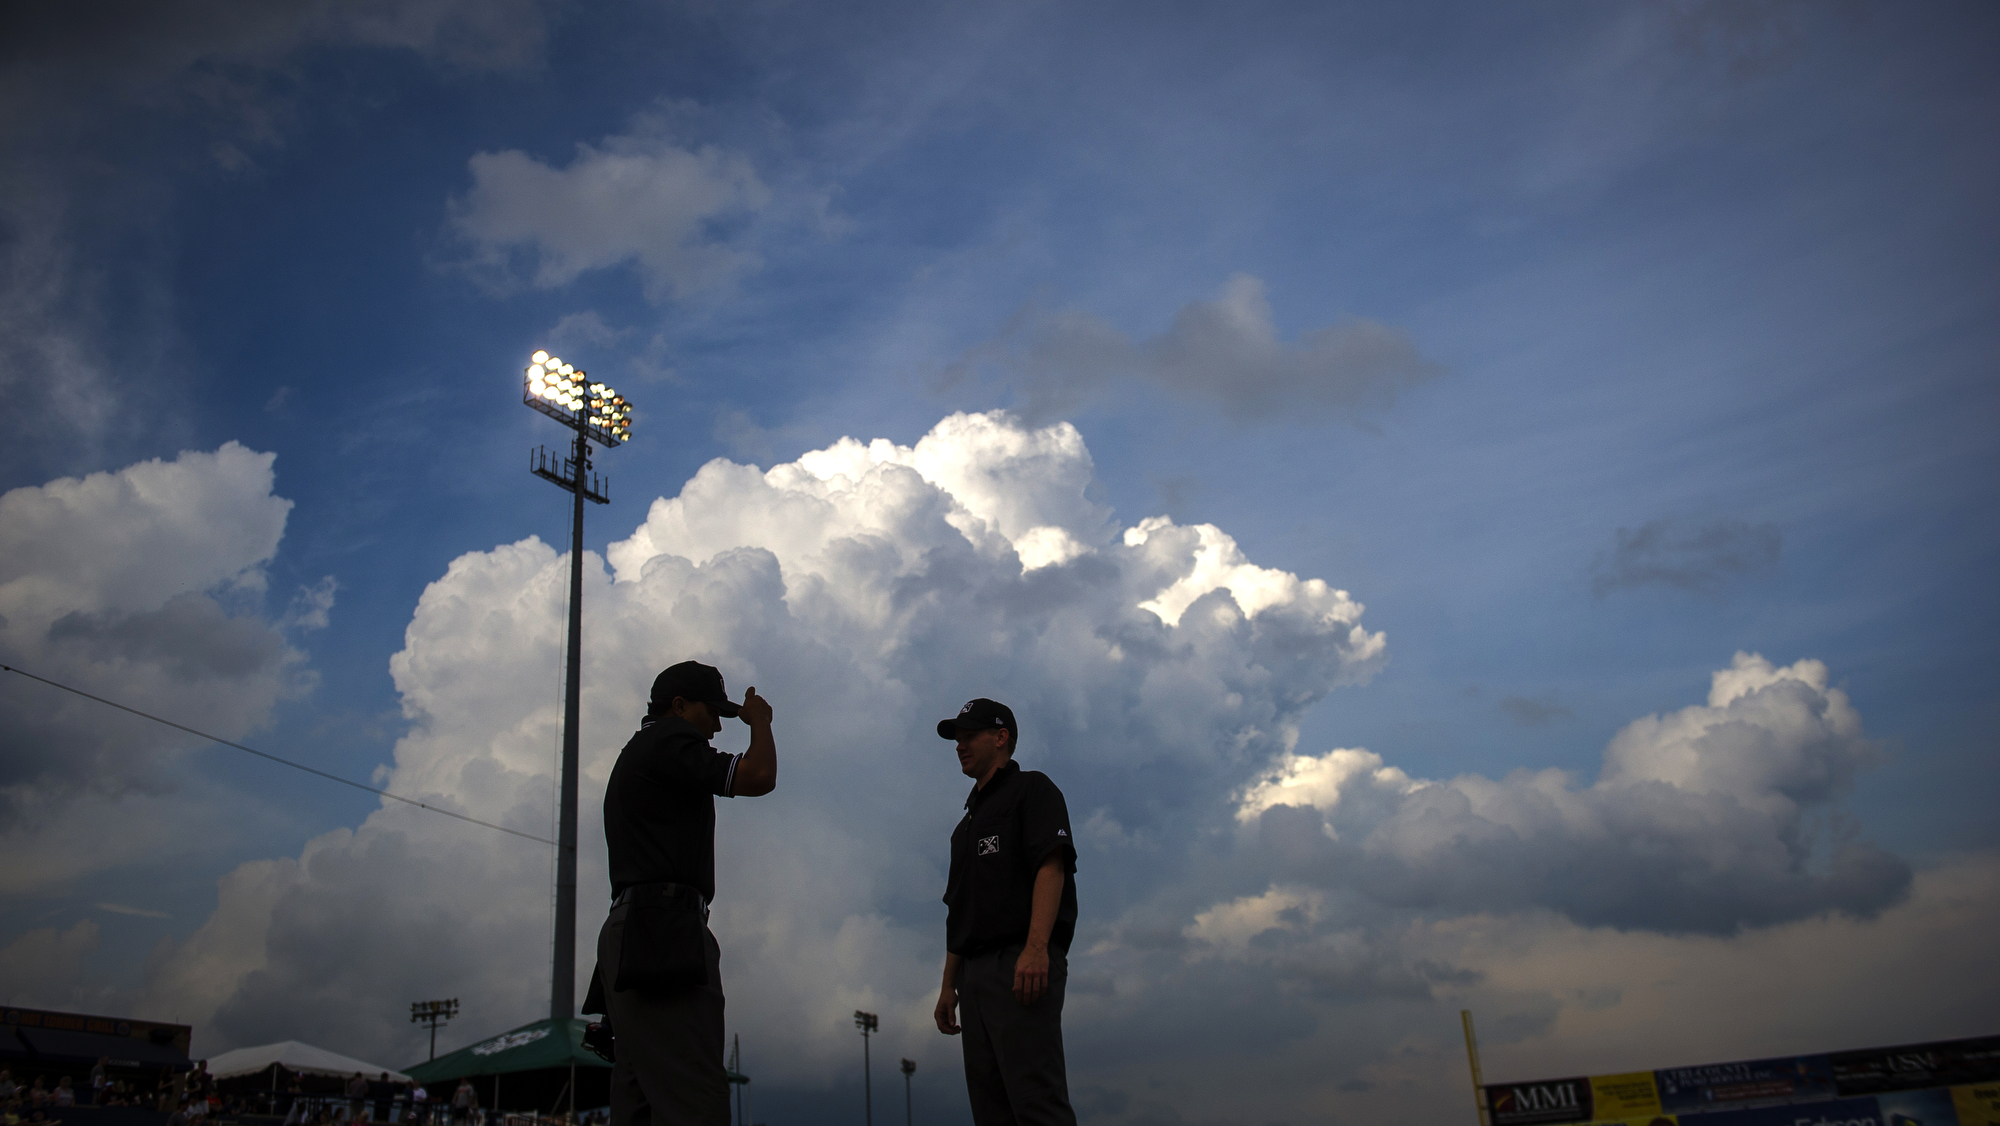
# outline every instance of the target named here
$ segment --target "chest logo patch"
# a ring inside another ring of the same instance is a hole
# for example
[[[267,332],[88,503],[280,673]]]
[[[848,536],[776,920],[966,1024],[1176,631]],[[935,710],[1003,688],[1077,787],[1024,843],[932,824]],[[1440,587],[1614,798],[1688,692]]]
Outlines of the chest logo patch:
[[[999,853],[999,835],[982,838],[977,841],[977,855],[990,855]]]

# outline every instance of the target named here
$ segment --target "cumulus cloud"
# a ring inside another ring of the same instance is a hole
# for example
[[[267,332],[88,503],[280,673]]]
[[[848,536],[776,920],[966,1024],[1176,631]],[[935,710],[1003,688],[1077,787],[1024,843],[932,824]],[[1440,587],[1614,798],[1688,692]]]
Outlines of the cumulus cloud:
[[[50,927],[29,929],[0,950],[0,995],[8,1004],[33,1006],[62,1004],[67,1002],[79,982],[84,959],[100,944],[100,928],[94,920],[82,919],[64,931]]]
[[[1616,529],[1614,547],[1600,554],[1593,565],[1592,586],[1599,598],[1614,591],[1654,584],[1701,593],[1717,593],[1729,579],[1765,570],[1775,565],[1782,549],[1782,536],[1776,525],[1724,519],[1700,523],[1667,517],[1647,523],[1636,530]]]
[[[580,144],[568,167],[556,168],[517,150],[474,154],[469,164],[473,182],[468,194],[450,201],[450,226],[470,252],[460,266],[490,283],[507,284],[522,275],[536,288],[562,287],[588,271],[630,264],[639,272],[647,298],[656,303],[726,283],[761,264],[757,253],[732,242],[727,225],[760,211],[772,196],[746,156],[709,145],[687,149],[647,129],[635,134],[606,137],[600,145]]]
[[[1231,278],[1215,300],[1186,303],[1162,334],[1137,342],[1091,314],[1073,310],[1053,311],[1031,306],[1017,313],[998,338],[969,351],[947,374],[948,379],[968,378],[982,369],[996,369],[1015,392],[1023,415],[1032,419],[1051,417],[1085,404],[1121,379],[1138,379],[1192,399],[1212,403],[1237,422],[1283,417],[1346,417],[1391,404],[1399,392],[1442,371],[1438,365],[1423,358],[1404,332],[1375,321],[1358,318],[1310,331],[1293,344],[1280,340],[1262,280],[1242,273]]]
[[[1519,771],[1497,780],[1469,774],[1446,781],[1414,779],[1364,748],[1287,756],[1240,794],[1236,816],[1259,827],[1276,864],[1296,882],[1352,890],[1384,904],[1427,910],[1496,911],[1533,906],[1559,912],[1584,925],[1719,934],[1837,911],[1869,916],[1896,902],[1910,887],[1906,863],[1839,828],[1838,819],[1818,818],[1878,754],[1851,703],[1817,660],[1778,667],[1760,656],[1739,653],[1728,669],[1716,671],[1707,703],[1634,721],[1612,738],[1598,780],[1580,788],[1565,771]]]
[[[913,445],[845,440],[767,470],[712,461],[585,570],[583,949],[589,951],[607,883],[593,810],[658,667],[689,655],[721,665],[737,692],[753,683],[777,703],[782,784],[770,798],[720,803],[718,930],[731,1006],[766,1099],[817,1097],[852,1073],[851,1011],[880,1012],[885,1036],[940,1087],[957,1082],[957,1045],[929,1028],[940,947],[943,847],[967,787],[928,725],[975,693],[1009,700],[1023,720],[1022,759],[1063,784],[1079,834],[1083,904],[1065,1021],[1076,1102],[1102,1122],[1237,1121],[1320,1118],[1432,1122],[1460,1107],[1456,1009],[1474,1007],[1495,1073],[1526,1075],[1625,1069],[1874,1041],[1886,997],[1946,997],[1906,1039],[1953,1034],[1992,1006],[1981,967],[2000,868],[1987,859],[1916,876],[1854,841],[1812,841],[1809,827],[1874,757],[1853,707],[1817,663],[1740,658],[1715,676],[1709,701],[1628,725],[1589,786],[1555,772],[1418,780],[1363,749],[1299,754],[1297,717],[1337,686],[1365,682],[1385,660],[1385,642],[1345,591],[1250,561],[1223,529],[1148,518],[1126,525],[1093,500],[1091,454],[1071,426],[1030,427],[998,414],[951,416]],[[156,951],[138,1007],[195,1021],[203,1051],[293,1037],[391,1063],[424,1051],[399,1009],[413,995],[465,997],[461,1043],[540,1017],[546,1006],[550,863],[546,849],[395,805],[311,842],[299,856],[246,863],[221,882],[216,911],[197,931]],[[534,539],[461,556],[422,595],[392,669],[410,723],[387,784],[401,792],[545,834],[551,821],[567,559]],[[1732,1020],[1727,1050],[1714,1040],[1718,1000],[1748,988],[1776,1018]],[[94,935],[52,931],[33,938],[53,958]]]
[[[169,716],[199,716],[206,728],[226,737],[241,736],[266,721],[275,703],[308,690],[314,681],[287,633],[324,624],[334,600],[331,578],[303,592],[278,622],[264,616],[265,566],[277,548],[292,503],[273,494],[273,456],[230,443],[218,449],[10,491],[0,498],[0,659],[32,672]],[[164,842],[163,812],[151,798],[175,787],[169,767],[189,744],[187,737],[21,678],[11,676],[0,688],[0,722],[8,732],[8,753],[0,759],[0,829],[12,859],[0,884],[12,892],[65,879]],[[131,818],[121,834],[73,833],[76,818],[120,818],[120,808]]]
[[[1916,876],[1906,899],[1870,918],[1832,913],[1724,937],[1583,926],[1556,912],[1530,907],[1458,914],[1381,916],[1339,889],[1289,886],[1223,900],[1185,919],[1185,942],[1172,950],[1123,947],[1071,960],[1091,967],[1094,988],[1079,991],[1074,976],[1064,1022],[1073,1094],[1099,1121],[1128,1124],[1270,1121],[1367,1121],[1417,1126],[1465,1116],[1467,1074],[1458,1011],[1475,1013],[1486,1075],[1499,1080],[1619,1072],[1987,1033],[2000,985],[1986,969],[1992,927],[2000,922],[2000,863],[1990,856],[1957,858]],[[1216,1073],[1232,1078],[1218,1091]]]
[[[1100,808],[1125,836],[1185,844],[1192,808],[1230,824],[1216,801],[1290,744],[1301,712],[1337,686],[1365,682],[1384,661],[1385,639],[1362,626],[1363,607],[1340,589],[1251,564],[1223,530],[1151,520],[1127,529],[1091,497],[1092,459],[1070,425],[1035,429],[997,414],[951,416],[913,445],[845,440],[764,471],[718,459],[652,509],[632,535],[586,561],[584,810],[594,811],[617,750],[635,723],[657,668],[687,656],[719,663],[737,690],[754,684],[777,705],[784,776],[773,798],[722,804],[718,928],[731,981],[731,1019],[754,1028],[780,1079],[821,1082],[848,1066],[835,1017],[866,1007],[915,1045],[927,1023],[940,941],[943,846],[967,785],[930,726],[973,694],[1009,699],[1023,720],[1023,760],[1060,776],[1082,821]],[[357,829],[320,837],[298,858],[249,864],[225,881],[216,916],[157,963],[149,1002],[197,1015],[216,1046],[291,1036],[395,1059],[420,1049],[395,1016],[401,1000],[438,991],[469,998],[467,1036],[534,1018],[546,1005],[548,857],[542,849],[400,808],[383,808]],[[530,540],[460,557],[423,595],[392,668],[412,729],[398,745],[390,789],[546,833],[562,713],[559,675],[567,562],[547,544]],[[592,822],[581,861],[581,887],[606,889],[601,839]],[[950,1043],[911,1055],[944,1068]],[[601,918],[586,895],[583,950]],[[1140,791],[1127,783],[1136,772],[1160,780]]]

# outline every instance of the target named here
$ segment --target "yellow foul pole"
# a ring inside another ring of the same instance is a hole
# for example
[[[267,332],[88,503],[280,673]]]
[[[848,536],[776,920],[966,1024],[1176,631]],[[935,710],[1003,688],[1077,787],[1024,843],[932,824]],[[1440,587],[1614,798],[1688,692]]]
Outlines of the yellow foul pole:
[[[1462,1010],[1461,1015],[1475,1100],[1475,1105],[1480,1126],[1489,1126],[1489,1120],[1485,1094],[1472,1015],[1470,1010]]]

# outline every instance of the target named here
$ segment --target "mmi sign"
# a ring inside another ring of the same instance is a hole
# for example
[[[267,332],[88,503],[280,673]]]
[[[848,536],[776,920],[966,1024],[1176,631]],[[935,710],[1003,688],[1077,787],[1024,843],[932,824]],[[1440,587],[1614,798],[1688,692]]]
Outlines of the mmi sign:
[[[1485,1088],[1492,1126],[1532,1126],[1536,1124],[1587,1122],[1592,1118],[1592,1085],[1587,1077],[1518,1084],[1490,1085]]]

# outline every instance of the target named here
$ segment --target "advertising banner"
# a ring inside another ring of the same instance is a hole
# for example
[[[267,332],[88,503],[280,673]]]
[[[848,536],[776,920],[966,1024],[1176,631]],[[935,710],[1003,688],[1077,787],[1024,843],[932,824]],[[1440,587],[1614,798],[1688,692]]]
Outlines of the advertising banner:
[[[1485,1088],[1491,1126],[1537,1126],[1541,1124],[1588,1123],[1594,1117],[1591,1080],[1586,1077],[1500,1085],[1489,1085]]]
[[[1615,1119],[1600,1119],[1584,1125],[1586,1126],[1679,1126],[1681,1120],[1669,1115],[1652,1115],[1638,1117]],[[1689,1126],[1693,1126],[1700,1120],[1688,1119]]]
[[[1950,1091],[1944,1088],[1934,1088],[1929,1090],[1893,1092],[1875,1096],[1882,1118],[1882,1126],[1955,1126],[1959,1123]],[[1802,1111],[1811,1110],[1811,1105],[1797,1108]]]
[[[1590,1080],[1592,1091],[1592,1112],[1599,1120],[1650,1119],[1661,1115],[1662,1107],[1653,1072],[1645,1071],[1614,1075],[1594,1076]]]
[[[1839,1094],[1850,1095],[1968,1084],[2000,1080],[2000,1037],[1981,1038],[1835,1053],[1830,1058]]]
[[[1951,1094],[1959,1126],[2000,1126],[2000,1083],[1985,1083],[1951,1088]]]
[[[1874,1097],[1826,1100],[1803,1105],[1785,1105],[1721,1111],[1683,1117],[1680,1122],[1702,1126],[1890,1126]],[[1921,1126],[1954,1126],[1948,1118],[1941,1123],[1923,1122]]]
[[[1671,1113],[1700,1113],[1740,1107],[1754,1107],[1835,1097],[1837,1092],[1830,1061],[1824,1054],[1660,1070],[1654,1073],[1662,1110]]]

